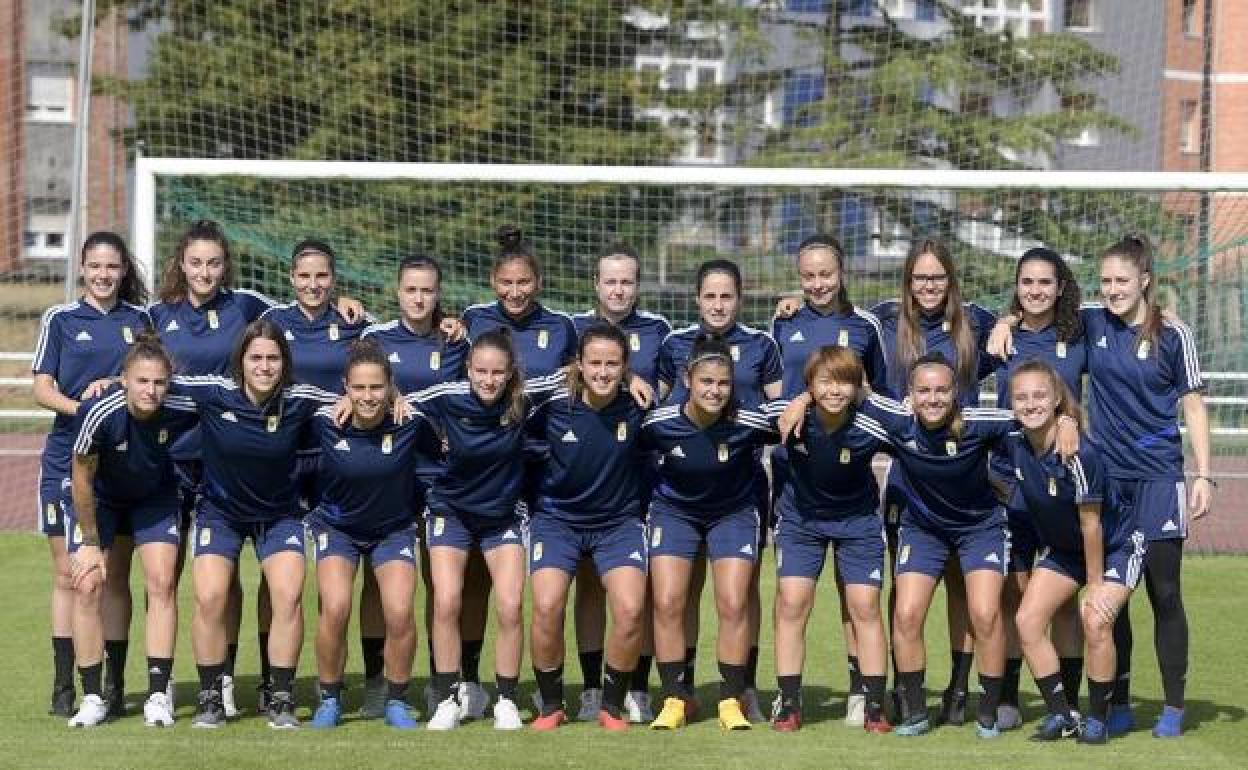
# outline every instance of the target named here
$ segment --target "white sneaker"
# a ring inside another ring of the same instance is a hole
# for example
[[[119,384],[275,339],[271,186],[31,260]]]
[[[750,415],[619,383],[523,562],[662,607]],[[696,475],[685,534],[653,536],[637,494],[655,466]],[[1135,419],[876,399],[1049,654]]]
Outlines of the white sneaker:
[[[75,715],[68,720],[68,726],[72,728],[87,728],[97,726],[106,721],[108,714],[108,706],[101,696],[93,693],[84,697]]]
[[[234,719],[240,714],[235,701],[234,682],[232,675],[223,675],[221,681],[221,697],[225,715],[227,719]]]
[[[516,704],[509,698],[499,696],[493,705],[494,727],[499,730],[518,730],[523,728],[523,722]]]
[[[384,717],[387,691],[385,679],[382,675],[366,681],[364,699],[359,711],[360,717],[364,719],[379,719]]]
[[[848,695],[846,703],[846,715],[844,719],[844,724],[849,727],[863,727],[865,723],[865,696],[860,694]]]
[[[759,724],[768,721],[762,712],[757,690],[754,688],[747,688],[742,694],[740,701],[744,715],[748,721],[754,724]]]
[[[458,693],[458,701],[460,705],[459,720],[478,720],[484,718],[486,709],[490,702],[490,698],[480,683],[472,682],[460,682]]]
[[[584,690],[581,694],[581,703],[577,718],[579,721],[588,722],[596,722],[602,706],[603,690],[598,688]]]
[[[167,694],[158,692],[149,695],[143,707],[144,725],[150,727],[172,727],[174,723],[174,715],[172,705],[169,701]]]
[[[649,693],[644,691],[630,691],[625,695],[624,706],[628,716],[628,721],[635,724],[652,722],[655,718],[652,708]]]
[[[437,704],[426,724],[426,729],[436,731],[448,731],[457,728],[460,722],[460,705],[453,695]]]

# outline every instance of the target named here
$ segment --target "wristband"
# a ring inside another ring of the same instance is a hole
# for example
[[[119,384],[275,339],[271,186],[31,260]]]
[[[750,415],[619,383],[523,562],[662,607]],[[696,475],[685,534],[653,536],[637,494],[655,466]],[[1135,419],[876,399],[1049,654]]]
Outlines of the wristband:
[[[1198,475],[1194,477],[1194,480],[1204,480],[1208,482],[1213,488],[1217,488],[1218,486],[1217,482],[1212,477],[1204,475]]]

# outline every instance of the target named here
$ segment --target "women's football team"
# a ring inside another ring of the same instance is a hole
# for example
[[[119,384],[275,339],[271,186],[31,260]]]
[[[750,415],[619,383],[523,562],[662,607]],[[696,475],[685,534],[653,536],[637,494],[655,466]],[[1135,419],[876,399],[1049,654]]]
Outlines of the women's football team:
[[[637,307],[641,260],[625,245],[611,245],[595,261],[597,307],[574,318],[541,305],[541,264],[517,228],[503,228],[490,282],[498,300],[444,317],[439,264],[423,256],[402,259],[395,280],[400,318],[373,324],[358,301],[335,294],[336,256],[330,244],[309,238],[292,249],[290,305],[235,287],[230,246],[216,223],[199,221],[181,239],[150,306],[132,255],[116,234],[94,233],[81,248],[82,297],[45,312],[33,361],[35,400],[57,414],[42,457],[39,510],[52,558],[53,713],[86,728],[123,715],[133,556],[143,565],[148,693],[142,709],[147,726],[174,725],[172,670],[178,619],[176,593],[188,546],[193,596],[191,639],[200,685],[192,727],[217,728],[238,715],[233,676],[243,601],[237,564],[248,539],[259,562],[260,708],[272,728],[298,728],[293,686],[302,643],[306,542],[316,556],[318,701],[309,726],[334,728],[347,712],[344,676],[356,573],[363,572],[358,612],[366,688],[358,712],[404,730],[418,727],[408,693],[417,641],[412,599],[423,580],[429,667],[425,727],[445,731],[491,711],[496,729],[523,728],[518,693],[526,631],[525,580],[533,596],[527,631],[535,683],[533,730],[552,731],[566,722],[564,625],[571,589],[583,690],[574,717],[617,732],[636,722],[671,731],[696,718],[694,675],[700,599],[708,574],[714,594],[719,726],[740,731],[764,721],[758,691],[761,551],[775,547],[774,651],[778,690],[769,721],[778,732],[800,729],[807,628],[826,558],[831,552],[848,657],[847,725],[910,737],[965,720],[972,663],[982,692],[972,718],[982,739],[1022,726],[1018,679],[1025,659],[1046,707],[1032,738],[1099,744],[1131,730],[1129,597],[1142,576],[1154,611],[1156,650],[1165,701],[1152,735],[1181,736],[1189,636],[1179,579],[1188,523],[1209,510],[1214,487],[1201,373],[1192,332],[1157,304],[1151,244],[1126,236],[1100,254],[1101,304],[1083,305],[1073,273],[1056,251],[1035,247],[1018,260],[1014,298],[1002,317],[963,300],[955,265],[943,243],[918,241],[905,261],[900,296],[867,311],[850,303],[844,254],[836,239],[816,234],[799,245],[795,267],[803,298],[780,301],[771,334],[741,324],[742,273],[732,260],[706,261],[696,275],[697,322],[680,330]],[[952,673],[935,714],[927,709],[925,618],[940,580],[946,582]],[[478,671],[491,593],[494,607],[495,695],[487,695]],[[998,408],[978,408],[980,381],[995,373]],[[1185,475],[1178,412],[1182,411],[1196,468]],[[872,466],[879,454],[892,461],[882,491]],[[662,699],[650,707],[650,670],[657,667]],[[1085,668],[1088,705],[1078,708]]]

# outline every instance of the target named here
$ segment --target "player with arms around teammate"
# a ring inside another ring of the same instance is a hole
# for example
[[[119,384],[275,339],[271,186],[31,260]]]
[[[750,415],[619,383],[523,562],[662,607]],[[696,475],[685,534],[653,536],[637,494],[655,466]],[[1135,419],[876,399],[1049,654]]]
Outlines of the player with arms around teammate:
[[[143,566],[146,601],[146,646],[150,688],[143,712],[147,726],[173,726],[174,716],[169,691],[177,626],[176,577],[179,536],[179,496],[169,451],[172,442],[195,423],[191,404],[167,396],[173,364],[153,334],[147,330],[129,351],[122,369],[120,386],[82,404],[72,463],[73,508],[68,520],[70,559],[76,594],[74,626],[75,648],[85,696],[77,714],[68,722],[71,727],[95,727],[109,716],[108,706],[101,696],[104,619],[102,615],[102,595],[108,583],[129,582],[131,556],[136,550]]]
[[[124,241],[112,232],[94,232],[84,241],[79,258],[83,293],[78,301],[50,308],[43,314],[32,363],[34,402],[56,414],[41,456],[39,491],[39,528],[47,537],[54,570],[51,606],[54,677],[50,714],[66,717],[74,715],[74,647],[72,637],[72,619],[75,597],[65,540],[64,517],[69,507],[72,446],[75,438],[75,417],[81,401],[100,395],[118,373],[130,346],[151,323],[142,307],[146,299],[142,278]],[[105,628],[107,669],[106,697],[113,716],[123,715],[124,670],[130,611],[128,585],[105,588],[109,617],[117,620]]]

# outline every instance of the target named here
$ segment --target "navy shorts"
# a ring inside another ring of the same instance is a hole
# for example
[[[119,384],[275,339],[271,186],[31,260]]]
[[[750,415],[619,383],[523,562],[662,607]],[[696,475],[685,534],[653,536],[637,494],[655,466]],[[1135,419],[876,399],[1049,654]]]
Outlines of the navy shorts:
[[[695,515],[689,516],[652,508],[648,522],[651,556],[674,556],[692,561],[697,558],[704,543],[706,556],[712,561],[724,558],[737,558],[754,562],[758,559],[760,519],[756,508],[747,508],[711,519],[701,519]]]
[[[590,529],[577,528],[559,520],[539,514],[531,520],[529,530],[529,571],[531,575],[540,569],[555,568],[574,576],[582,559],[590,557],[600,578],[615,568],[630,567],[646,572],[648,564],[648,552],[645,523],[637,519],[623,520],[609,527]]]
[[[1103,580],[1122,585],[1133,591],[1138,583],[1148,542],[1141,531],[1135,529],[1128,540],[1107,549],[1104,558]],[[1065,576],[1082,586],[1086,584],[1086,562],[1083,551],[1061,550],[1042,548],[1036,566]]]
[[[48,435],[40,460],[40,471],[38,489],[39,521],[39,531],[49,537],[62,537],[66,535],[65,517],[72,505],[71,497],[70,458],[72,437],[55,433]]]
[[[1029,513],[1010,510],[1007,517],[1007,523],[1010,533],[1010,556],[1008,568],[1009,572],[1030,572],[1035,566],[1037,550],[1039,550],[1038,539],[1033,526],[1028,519]]]
[[[164,497],[123,507],[110,505],[98,500],[96,510],[97,527],[102,548],[109,548],[117,536],[133,538],[135,547],[153,543],[179,544],[181,539],[178,525],[179,501],[177,497]],[[82,541],[82,532],[75,519],[72,508],[67,508],[65,524],[71,534],[66,543],[69,554],[76,552]]]
[[[299,450],[296,456],[295,483],[296,493],[301,511],[308,512],[314,510],[319,503],[319,484],[320,452],[318,448],[311,450]]]
[[[964,575],[976,570],[992,570],[1004,575],[1008,573],[1010,553],[1010,533],[1003,510],[999,509],[981,525],[973,529],[952,532],[932,530],[912,522],[908,516],[904,518],[898,532],[898,551],[895,571],[898,575],[914,572],[938,579],[943,574],[950,555],[957,555]]]
[[[886,555],[886,542],[879,516],[873,511],[843,519],[804,518],[786,511],[781,515],[777,524],[775,540],[778,578],[795,577],[817,580],[821,575],[829,547],[834,551],[837,573],[842,583],[849,585],[866,585],[877,588],[881,587]]]
[[[1134,480],[1110,478],[1107,485],[1106,507],[1116,511],[1126,520],[1133,521],[1135,528],[1142,532],[1147,541],[1187,539],[1186,499],[1187,495],[1185,482],[1180,480]]]
[[[368,559],[374,568],[391,561],[399,561],[415,566],[417,562],[417,544],[419,533],[416,523],[408,523],[391,532],[367,537],[358,537],[336,528],[314,512],[307,520],[307,527],[314,546],[315,557],[318,562],[327,557],[334,556],[346,559],[354,566],[358,566],[361,558]]]
[[[891,460],[886,477],[881,508],[885,532],[889,542],[896,544],[898,530],[901,524],[901,519],[908,501],[908,493],[901,481],[902,470],[899,464]]]
[[[304,556],[305,527],[301,518],[293,516],[284,517],[273,521],[260,523],[231,521],[225,517],[202,508],[197,513],[192,543],[194,556],[209,555],[221,556],[235,562],[239,560],[245,540],[251,538],[257,558],[261,562],[278,553],[289,552]]]
[[[526,542],[526,528],[524,519],[519,517],[503,520],[483,520],[462,518],[455,514],[429,512],[426,517],[425,527],[427,547],[431,549],[437,547],[450,547],[465,551],[479,550],[483,553],[501,546],[514,545],[523,547]]]

